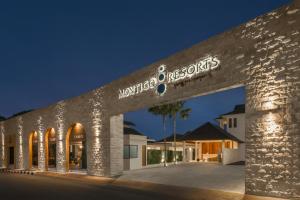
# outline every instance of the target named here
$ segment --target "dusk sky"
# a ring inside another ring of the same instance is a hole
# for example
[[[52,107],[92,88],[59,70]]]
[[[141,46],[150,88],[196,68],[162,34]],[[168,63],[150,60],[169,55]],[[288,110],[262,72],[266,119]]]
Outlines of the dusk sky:
[[[19,111],[44,107],[60,100],[77,96],[117,79],[156,61],[193,45],[217,34],[225,31],[258,16],[290,2],[289,0],[256,0],[174,1],[140,1],[74,1],[0,1],[0,67],[1,71],[0,88],[0,115],[7,117]],[[178,128],[179,132],[183,132],[196,126],[206,121],[212,121],[214,117],[233,108],[236,103],[244,103],[244,90],[242,88],[208,96],[200,97],[192,100],[186,104],[194,110],[190,120],[185,122],[180,121]],[[144,132],[151,137],[159,138],[158,129],[161,124],[161,118],[153,117],[143,110],[139,112],[126,114],[126,118],[135,122],[139,130]]]

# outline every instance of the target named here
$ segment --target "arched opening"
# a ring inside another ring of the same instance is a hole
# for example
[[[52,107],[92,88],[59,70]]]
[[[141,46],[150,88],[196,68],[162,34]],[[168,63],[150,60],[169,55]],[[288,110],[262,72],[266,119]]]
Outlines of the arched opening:
[[[6,161],[7,166],[9,169],[13,169],[16,168],[16,164],[15,160],[16,156],[15,155],[16,137],[15,135],[9,135],[7,140],[8,144],[6,148],[6,152],[8,153],[7,158],[7,163]]]
[[[49,128],[51,129],[48,129],[45,135],[45,150],[46,166],[46,170],[56,169],[56,134],[54,128]]]
[[[30,133],[29,138],[29,169],[36,168],[38,167],[38,135],[36,131],[34,131]]]
[[[69,128],[66,139],[66,161],[67,161],[66,165],[67,171],[75,171],[86,170],[87,168],[87,164],[86,143],[86,133],[82,125],[78,123],[75,124]]]

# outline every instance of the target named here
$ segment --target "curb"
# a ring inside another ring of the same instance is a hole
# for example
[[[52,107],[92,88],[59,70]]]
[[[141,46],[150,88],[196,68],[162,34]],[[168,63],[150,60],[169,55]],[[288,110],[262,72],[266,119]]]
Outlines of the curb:
[[[20,174],[31,175],[35,175],[35,172],[27,170],[21,170],[5,169],[0,169],[0,174]]]

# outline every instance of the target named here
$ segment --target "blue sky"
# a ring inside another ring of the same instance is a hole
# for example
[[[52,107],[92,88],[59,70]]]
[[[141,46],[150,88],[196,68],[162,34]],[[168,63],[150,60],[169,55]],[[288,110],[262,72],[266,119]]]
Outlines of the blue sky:
[[[290,2],[289,0],[230,0],[198,1],[160,0],[142,1],[138,0],[122,1],[62,1],[16,1],[0,1],[0,67],[1,71],[0,86],[1,95],[0,102],[0,115],[9,116],[17,112],[28,109],[44,107],[60,100],[80,95],[130,73],[158,60],[222,32]],[[225,103],[221,111],[231,109]],[[211,111],[210,118],[217,111]]]

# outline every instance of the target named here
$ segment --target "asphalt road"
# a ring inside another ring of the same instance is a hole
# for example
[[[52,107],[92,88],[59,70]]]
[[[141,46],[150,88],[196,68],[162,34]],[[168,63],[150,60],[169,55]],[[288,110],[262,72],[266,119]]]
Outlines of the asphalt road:
[[[235,193],[211,190],[174,186],[142,182],[125,181],[116,179],[110,179],[98,177],[65,175],[55,175],[51,174],[45,175],[0,174],[0,200],[72,200],[116,200],[114,199],[121,200],[148,200],[152,199],[159,200],[161,199],[166,200],[172,199],[173,200],[185,199],[190,200],[273,200],[273,198],[267,198],[255,196],[251,196]]]
[[[82,181],[77,181],[52,177],[35,176],[27,175],[4,174],[0,174],[0,200],[23,200],[28,199],[33,200],[37,199],[38,200],[76,200],[111,199],[142,200],[159,199],[171,199],[168,195],[159,193],[152,191],[146,191],[116,186],[108,184],[96,184],[88,182]]]

